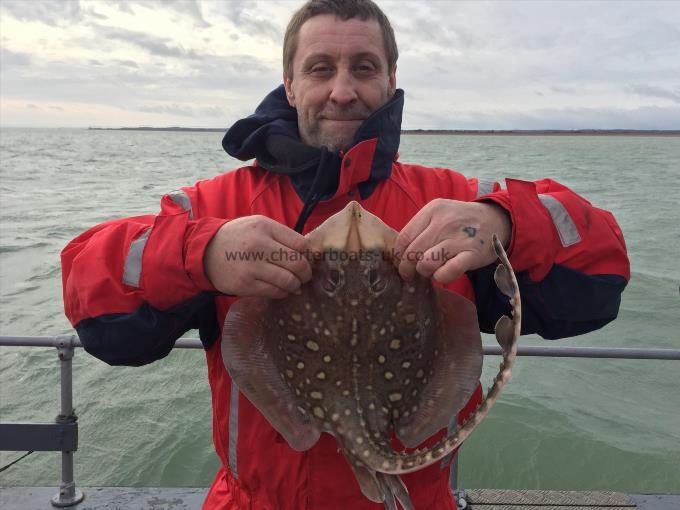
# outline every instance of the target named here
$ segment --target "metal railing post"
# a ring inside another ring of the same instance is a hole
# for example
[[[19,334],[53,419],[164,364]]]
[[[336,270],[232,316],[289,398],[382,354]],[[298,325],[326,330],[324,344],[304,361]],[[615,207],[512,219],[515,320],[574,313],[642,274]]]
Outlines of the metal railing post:
[[[61,410],[56,419],[56,423],[74,423],[78,420],[73,408],[72,389],[72,361],[74,353],[75,335],[57,337],[57,349],[60,365]],[[76,487],[74,479],[74,468],[73,451],[61,451],[61,475],[60,490],[51,500],[52,505],[56,507],[66,507],[78,504],[84,499],[84,494]]]

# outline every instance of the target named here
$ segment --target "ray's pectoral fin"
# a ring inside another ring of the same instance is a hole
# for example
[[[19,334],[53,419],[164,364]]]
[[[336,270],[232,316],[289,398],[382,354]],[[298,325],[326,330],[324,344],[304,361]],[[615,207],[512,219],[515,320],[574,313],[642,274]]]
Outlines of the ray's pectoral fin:
[[[320,433],[307,415],[300,411],[294,395],[282,380],[272,358],[264,331],[263,317],[265,317],[269,301],[257,298],[242,298],[231,307],[224,324],[221,349],[224,364],[235,383],[248,399],[266,418],[269,422],[286,440],[293,449],[301,451],[311,448],[318,440]]]
[[[398,438],[408,447],[416,447],[426,439],[449,424],[451,417],[465,405],[478,385],[482,367],[483,354],[476,309],[473,303],[463,297],[439,287],[434,287],[437,307],[437,324],[435,346],[437,352],[433,362],[433,375],[420,396],[417,412],[409,420],[402,418],[397,422],[396,431]]]

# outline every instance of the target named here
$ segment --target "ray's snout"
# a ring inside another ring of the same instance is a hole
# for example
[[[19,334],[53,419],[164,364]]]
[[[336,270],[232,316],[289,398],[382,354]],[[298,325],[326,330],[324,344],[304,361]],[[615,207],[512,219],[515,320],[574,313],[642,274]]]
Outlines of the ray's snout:
[[[334,235],[327,238],[328,246],[350,252],[359,252],[363,250],[379,250],[388,251],[392,246],[397,233],[391,229],[387,228],[379,218],[367,211],[357,201],[352,201],[341,211],[335,215],[338,221],[334,229]]]
[[[362,209],[359,203],[354,200],[347,205],[343,211],[346,213],[348,226],[346,236],[346,241],[345,250],[351,253],[352,252],[356,253],[366,248],[362,242],[362,239],[367,239],[365,235],[362,236]]]

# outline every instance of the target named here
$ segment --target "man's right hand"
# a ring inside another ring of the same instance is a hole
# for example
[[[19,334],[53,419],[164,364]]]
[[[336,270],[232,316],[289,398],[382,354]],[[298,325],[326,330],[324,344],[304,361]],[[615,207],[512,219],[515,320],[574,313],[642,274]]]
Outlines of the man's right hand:
[[[311,265],[303,253],[309,253],[310,246],[306,238],[287,227],[265,216],[255,215],[240,218],[226,223],[219,229],[206,248],[203,260],[206,275],[215,288],[222,293],[240,296],[255,296],[271,298],[282,298],[299,290],[302,285],[312,278]]]

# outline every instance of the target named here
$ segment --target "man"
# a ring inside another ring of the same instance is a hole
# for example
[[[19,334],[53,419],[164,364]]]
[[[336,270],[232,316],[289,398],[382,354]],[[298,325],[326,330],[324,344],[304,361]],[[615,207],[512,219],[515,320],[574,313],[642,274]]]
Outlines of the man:
[[[492,277],[495,259],[489,240],[493,232],[499,233],[519,277],[523,302],[523,332],[554,338],[579,334],[598,328],[615,318],[629,271],[623,238],[613,217],[553,181],[525,182],[508,179],[506,191],[448,170],[399,163],[396,159],[404,94],[396,88],[397,47],[387,18],[371,0],[310,0],[292,17],[284,41],[284,85],[267,96],[253,115],[236,123],[225,136],[223,146],[231,155],[246,160],[256,157],[258,162],[164,196],[160,214],[109,222],[85,232],[66,247],[62,254],[65,308],[87,351],[111,364],[142,365],[165,356],[183,332],[198,327],[206,351],[214,414],[214,443],[222,464],[203,507],[210,509],[355,509],[382,508],[363,497],[350,469],[330,436],[323,434],[317,444],[306,452],[294,452],[230,381],[220,355],[220,327],[235,296],[284,297],[311,279],[310,263],[295,254],[310,248],[303,235],[354,199],[400,232],[395,249],[403,259],[398,269],[405,279],[417,273],[437,280],[476,303],[482,331],[491,331],[497,318],[507,311],[507,303],[498,295]],[[448,485],[449,467],[438,464],[403,477],[416,509],[455,509]],[[269,259],[227,256],[234,253],[275,253],[289,254]],[[479,399],[479,390],[459,417],[465,416]]]

